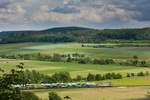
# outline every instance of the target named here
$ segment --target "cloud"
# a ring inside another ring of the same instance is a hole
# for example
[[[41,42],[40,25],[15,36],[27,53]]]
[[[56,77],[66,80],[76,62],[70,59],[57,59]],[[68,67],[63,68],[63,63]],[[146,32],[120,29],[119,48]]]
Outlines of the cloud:
[[[60,9],[56,8],[54,8],[58,10],[50,10],[44,11],[46,12],[41,11],[34,13],[32,17],[34,21],[41,23],[48,22],[55,22],[63,24],[64,23],[70,23],[68,24],[75,23],[83,23],[83,24],[88,22],[94,24],[108,22],[112,22],[114,21],[128,23],[134,22],[134,19],[133,21],[132,16],[138,15],[140,13],[123,9],[118,7],[114,5],[103,5],[100,7],[95,7],[97,8],[91,7],[81,7],[75,8],[78,12],[70,10],[70,8],[66,8],[66,7]],[[63,10],[61,9],[65,9],[65,11]]]
[[[105,27],[111,28],[116,26],[116,28],[121,27],[129,27],[133,26],[137,27],[142,26],[146,26],[150,25],[150,0],[1,0],[0,3],[0,29],[2,29],[1,27],[7,26],[9,28],[20,27],[24,28],[29,26],[35,28],[40,26],[41,27],[53,27],[53,25],[58,26],[79,25],[92,27],[96,27],[100,28]]]
[[[121,1],[117,0],[113,0],[113,1],[108,2],[114,5],[118,6],[118,8],[120,8],[131,11],[136,12],[140,13],[139,14],[138,16],[135,16],[132,18],[138,21],[150,21],[150,12],[149,14],[150,10],[150,0],[127,0]]]
[[[16,5],[14,9],[6,8],[4,8],[0,9],[0,20],[1,22],[12,23],[16,23],[23,22],[25,17],[26,10],[21,7],[20,5]]]
[[[52,12],[61,13],[67,14],[70,13],[79,13],[81,11],[73,7],[56,7],[56,8],[52,10]]]
[[[0,1],[0,8],[6,8],[9,3],[8,1]]]

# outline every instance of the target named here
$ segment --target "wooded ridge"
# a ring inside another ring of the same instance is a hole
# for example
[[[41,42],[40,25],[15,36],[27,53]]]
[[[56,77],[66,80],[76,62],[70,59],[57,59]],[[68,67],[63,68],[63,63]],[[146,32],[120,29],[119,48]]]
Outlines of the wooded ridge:
[[[143,28],[125,29],[105,29],[101,30],[95,29],[86,28],[78,27],[57,27],[59,28],[54,28],[38,31],[10,31],[0,32],[0,43],[12,43],[29,42],[50,42],[54,43],[61,42],[73,42],[90,43],[99,43],[106,40],[150,40],[150,28]]]

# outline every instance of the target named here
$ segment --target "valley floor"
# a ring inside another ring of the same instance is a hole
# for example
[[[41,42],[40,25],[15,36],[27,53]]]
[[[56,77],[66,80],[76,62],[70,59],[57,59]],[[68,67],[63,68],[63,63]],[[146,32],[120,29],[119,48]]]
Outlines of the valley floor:
[[[133,77],[125,78],[126,74],[129,73],[133,73],[146,72],[146,71],[150,72],[150,67],[139,67],[133,66],[113,65],[109,65],[87,64],[70,63],[66,62],[58,62],[42,61],[24,60],[4,59],[0,58],[0,68],[2,68],[6,70],[6,72],[10,72],[10,69],[16,68],[14,67],[21,62],[25,64],[25,69],[31,70],[35,70],[43,74],[47,75],[51,75],[57,72],[69,72],[74,79],[77,75],[80,75],[84,77],[88,75],[90,73],[95,74],[99,74],[112,73],[112,72],[121,74],[125,77],[123,79],[110,80],[100,81],[96,83],[111,83],[114,85],[150,85],[150,76],[146,76],[140,77],[137,76]],[[142,60],[147,60],[149,65],[150,51],[150,47],[127,47],[105,48],[99,48],[85,47],[81,47],[82,44],[76,43],[57,44],[43,43],[26,43],[22,44],[16,44],[0,45],[1,48],[0,53],[1,55],[22,54],[26,54],[39,53],[49,55],[56,53],[62,54],[77,53],[85,54],[87,56],[93,58],[109,58],[125,60],[131,59],[134,55],[136,55],[142,59]],[[61,89],[39,90],[28,90],[33,92],[41,98],[46,99],[47,99],[49,91],[55,91],[63,98],[64,96],[68,96],[72,97],[72,100],[134,100],[139,99],[146,98],[147,92],[150,91],[150,87],[148,86],[146,87],[126,87],[116,88],[118,87],[110,88],[88,88],[66,89]],[[90,45],[94,45],[92,44],[87,44]]]

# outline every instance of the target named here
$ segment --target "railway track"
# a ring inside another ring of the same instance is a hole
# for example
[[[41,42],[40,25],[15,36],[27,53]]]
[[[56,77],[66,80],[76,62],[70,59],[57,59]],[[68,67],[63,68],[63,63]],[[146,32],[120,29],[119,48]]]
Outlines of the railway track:
[[[150,89],[150,85],[124,85],[120,86],[106,86],[92,87],[75,87],[67,88],[69,87],[63,88],[42,88],[28,89],[21,89],[24,90],[43,90],[56,89],[70,89],[83,88],[120,88],[124,87],[122,88],[135,87],[149,87]]]

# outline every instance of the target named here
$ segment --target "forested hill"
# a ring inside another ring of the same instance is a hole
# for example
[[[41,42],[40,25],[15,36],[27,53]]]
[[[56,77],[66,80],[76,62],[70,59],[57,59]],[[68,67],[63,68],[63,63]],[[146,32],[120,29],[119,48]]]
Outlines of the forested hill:
[[[53,28],[40,31],[43,32],[61,32],[72,31],[76,31],[89,30],[93,30],[89,28],[77,27],[55,27],[57,28]]]
[[[37,31],[17,31],[1,32],[0,35],[0,43],[10,43],[27,42],[54,42],[52,43],[61,42],[81,42],[96,43],[107,40],[111,40],[115,39],[120,40],[150,40],[150,28],[144,28],[126,29],[109,29],[99,30],[87,28],[77,27],[60,27],[58,28],[54,28],[45,30]]]

